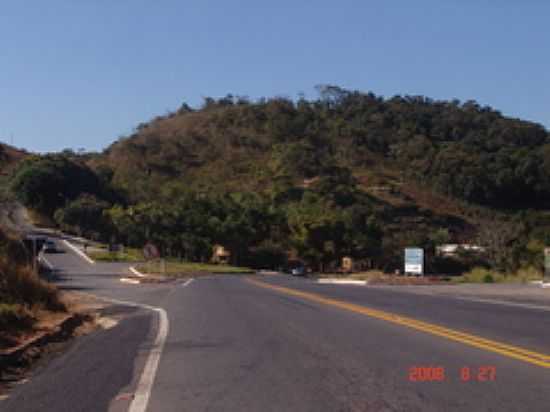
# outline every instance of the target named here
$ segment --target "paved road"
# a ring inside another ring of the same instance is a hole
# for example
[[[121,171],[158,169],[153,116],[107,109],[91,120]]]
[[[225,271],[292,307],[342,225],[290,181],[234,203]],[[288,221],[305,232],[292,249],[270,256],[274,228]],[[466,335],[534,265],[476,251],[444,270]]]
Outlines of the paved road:
[[[92,293],[100,297],[136,302],[164,309],[168,315],[169,327],[164,346],[155,345],[160,325],[158,313],[144,308],[113,304],[103,315],[120,320],[116,326],[76,339],[69,349],[38,370],[29,382],[18,387],[7,400],[0,403],[1,411],[124,411],[141,406],[131,403],[133,394],[143,395],[142,384],[150,373],[150,359],[162,351],[151,388],[147,393],[147,411],[442,411],[549,411],[550,400],[550,358],[539,357],[541,353],[550,354],[550,313],[549,309],[466,301],[444,296],[415,294],[382,288],[316,284],[308,280],[277,276],[214,276],[162,285],[128,285],[117,280],[128,268],[119,264],[89,264],[72,252],[50,256],[50,261],[61,270],[58,274],[60,287]],[[410,381],[410,370],[417,366],[445,368],[445,381]],[[464,383],[459,372],[466,367],[471,368],[471,379]],[[495,370],[494,380],[478,381],[480,366],[488,379]],[[468,332],[467,338],[452,331]],[[528,349],[535,354],[524,354],[521,348]],[[503,343],[514,346],[502,348]]]

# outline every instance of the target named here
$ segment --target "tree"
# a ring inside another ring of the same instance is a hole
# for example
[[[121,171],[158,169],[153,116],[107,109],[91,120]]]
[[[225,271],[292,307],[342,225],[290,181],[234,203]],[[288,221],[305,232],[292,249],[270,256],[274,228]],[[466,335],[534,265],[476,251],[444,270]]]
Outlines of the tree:
[[[10,187],[18,199],[26,206],[51,216],[57,208],[62,207],[68,201],[74,200],[80,193],[88,193],[96,195],[102,195],[102,189],[99,179],[87,166],[75,162],[61,155],[32,156],[21,163],[11,181]]]
[[[480,244],[485,248],[486,255],[489,262],[494,269],[504,271],[509,270],[515,270],[519,265],[519,257],[520,243],[518,242],[521,238],[522,230],[521,224],[507,223],[492,221],[485,224],[480,230],[478,235]]]
[[[432,233],[429,237],[430,241],[433,243],[434,247],[442,245],[448,243],[450,240],[450,234],[448,229],[446,228],[441,228]]]
[[[102,238],[108,240],[112,232],[112,226],[110,221],[106,212],[110,206],[110,204],[97,198],[93,195],[87,194],[82,194],[76,199],[68,203],[65,207],[57,209],[54,215],[55,222],[59,224],[62,229],[75,232],[80,236],[84,235],[97,239]]]

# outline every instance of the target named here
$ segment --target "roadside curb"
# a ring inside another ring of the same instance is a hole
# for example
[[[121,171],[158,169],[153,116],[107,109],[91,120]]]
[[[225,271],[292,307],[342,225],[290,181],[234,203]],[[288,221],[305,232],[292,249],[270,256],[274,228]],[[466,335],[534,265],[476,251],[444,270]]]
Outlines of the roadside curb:
[[[318,278],[317,283],[324,284],[332,284],[351,285],[355,285],[364,286],[368,284],[368,281],[362,280],[352,280],[336,279],[332,279],[328,278],[330,279],[319,279]]]
[[[550,282],[546,282],[543,280],[533,280],[535,281],[530,281],[527,283],[534,285],[536,285],[542,288],[550,288]]]
[[[4,370],[10,367],[24,367],[28,366],[35,360],[41,357],[42,352],[36,349],[43,347],[50,343],[69,340],[75,330],[84,323],[93,319],[90,314],[80,313],[73,313],[57,325],[53,330],[41,333],[27,342],[15,348],[4,351],[0,354],[0,370]]]
[[[126,277],[119,278],[120,282],[132,284],[139,284],[142,282],[138,280]]]
[[[261,275],[269,275],[267,276],[281,275],[282,273],[278,271],[260,270],[256,272],[256,274]]]
[[[124,283],[135,284],[158,283],[162,283],[171,282],[175,280],[175,278],[171,278],[164,276],[155,275],[151,275],[145,274],[137,270],[135,267],[131,266],[129,270],[134,276],[125,276],[120,278],[119,281]]]
[[[133,274],[139,277],[146,277],[146,275],[140,272],[136,269],[134,268],[136,267],[131,266],[129,269]]]

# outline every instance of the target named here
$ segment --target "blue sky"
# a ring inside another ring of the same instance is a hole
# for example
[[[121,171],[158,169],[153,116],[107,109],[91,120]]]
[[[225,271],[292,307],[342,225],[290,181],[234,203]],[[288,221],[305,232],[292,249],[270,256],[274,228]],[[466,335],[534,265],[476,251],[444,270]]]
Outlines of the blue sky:
[[[121,136],[130,134],[136,125],[180,106],[182,102],[197,106],[205,96],[221,97],[228,93],[256,97],[281,95],[295,98],[300,92],[315,98],[315,85],[327,83],[376,93],[388,97],[398,94],[420,94],[439,99],[473,99],[492,106],[507,115],[536,121],[550,128],[550,2],[543,0],[490,0],[286,1],[194,1],[146,0],[32,1],[5,1],[0,12],[0,140],[9,142],[32,151],[57,151],[65,148],[101,150]]]

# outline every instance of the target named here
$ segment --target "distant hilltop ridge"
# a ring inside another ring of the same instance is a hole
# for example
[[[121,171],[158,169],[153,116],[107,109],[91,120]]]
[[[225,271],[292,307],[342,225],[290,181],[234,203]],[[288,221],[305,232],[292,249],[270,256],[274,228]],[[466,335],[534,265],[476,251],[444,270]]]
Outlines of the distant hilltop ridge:
[[[193,109],[184,103],[179,110],[140,124],[131,136],[120,139],[92,160],[91,164],[104,167],[112,172],[114,181],[134,191],[150,182],[148,189],[154,192],[160,188],[158,183],[183,178],[189,185],[215,187],[221,190],[261,190],[284,176],[296,185],[303,185],[304,180],[328,173],[333,166],[346,168],[359,177],[370,175],[371,186],[386,182],[382,170],[398,175],[444,195],[496,208],[548,207],[550,198],[550,134],[541,124],[504,117],[499,111],[472,101],[438,101],[422,96],[397,96],[385,99],[372,93],[345,90],[335,86],[321,86],[319,99],[311,101],[280,98],[262,99],[252,102],[245,98],[230,95],[220,99],[206,98],[201,108]]]
[[[28,152],[21,149],[17,149],[4,143],[0,142],[0,173],[7,173],[8,170],[16,165],[19,161],[28,156]]]

